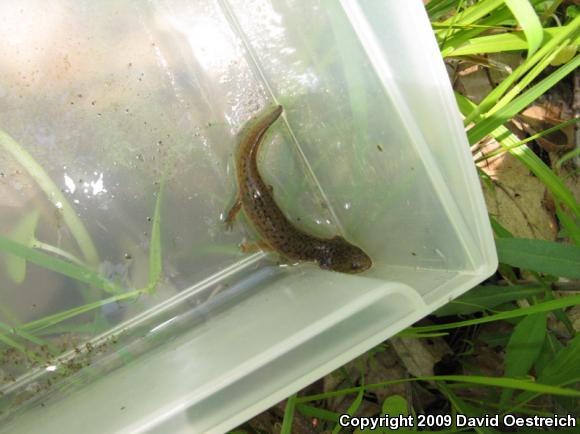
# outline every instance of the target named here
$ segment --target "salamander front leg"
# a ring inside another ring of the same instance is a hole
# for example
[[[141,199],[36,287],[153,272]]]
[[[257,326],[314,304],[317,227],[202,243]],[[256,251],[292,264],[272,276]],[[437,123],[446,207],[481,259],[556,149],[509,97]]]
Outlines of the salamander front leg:
[[[264,241],[262,240],[258,240],[260,241],[252,242],[244,242],[240,244],[240,250],[244,253],[254,253],[260,251],[260,250],[265,251],[271,251],[272,247]]]
[[[226,229],[230,231],[233,227],[234,222],[237,215],[241,209],[242,205],[241,200],[239,196],[237,196],[235,201],[228,213],[225,220]]]

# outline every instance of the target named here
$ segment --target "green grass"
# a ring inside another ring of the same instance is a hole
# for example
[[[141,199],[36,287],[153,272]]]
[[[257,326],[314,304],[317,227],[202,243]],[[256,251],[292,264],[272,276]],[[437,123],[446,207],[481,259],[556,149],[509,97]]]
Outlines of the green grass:
[[[8,254],[22,259],[39,266],[45,269],[50,270],[91,286],[102,289],[106,292],[111,293],[119,293],[123,291],[116,284],[100,275],[96,272],[84,266],[79,266],[72,262],[63,260],[32,247],[17,242],[0,235],[0,250]]]
[[[580,391],[572,389],[542,384],[529,380],[524,380],[508,378],[487,377],[479,376],[468,376],[454,375],[452,376],[430,376],[391,380],[382,382],[312,395],[301,396],[296,399],[296,403],[303,403],[322,400],[334,397],[358,393],[362,390],[369,391],[386,387],[395,384],[420,381],[439,381],[482,385],[489,387],[499,387],[507,389],[520,390],[536,393],[545,394],[551,394],[563,396],[580,397]],[[578,381],[578,377],[574,380]]]
[[[162,276],[161,217],[163,192],[166,179],[163,175],[156,197],[149,247],[149,264],[148,281],[145,287],[131,290],[123,287],[105,277],[95,270],[96,264],[90,265],[98,258],[98,254],[83,225],[76,216],[67,218],[72,234],[77,233],[77,240],[86,261],[80,260],[72,253],[44,243],[36,238],[35,234],[39,212],[35,210],[25,216],[8,237],[0,235],[0,252],[9,271],[8,275],[16,283],[22,283],[26,275],[26,264],[31,263],[71,279],[82,287],[102,290],[103,294],[111,296],[94,301],[23,324],[8,325],[0,323],[0,342],[20,352],[30,361],[39,363],[43,361],[20,342],[25,341],[38,345],[47,345],[45,341],[35,337],[38,333],[89,312],[94,312],[108,304],[133,300],[143,294],[151,294],[155,290]],[[6,134],[0,131],[0,144],[10,151],[47,193],[57,188],[38,163],[22,147]],[[65,200],[63,196],[58,198],[63,205]],[[63,212],[71,205],[62,206]],[[96,314],[95,321],[99,318]]]
[[[438,310],[435,315],[440,318],[451,317],[447,322],[424,326],[413,326],[399,333],[399,337],[423,339],[443,337],[458,329],[503,321],[513,328],[503,344],[505,377],[500,378],[481,375],[440,375],[400,378],[365,385],[364,371],[358,385],[317,394],[295,394],[287,400],[280,432],[292,433],[296,413],[327,423],[328,432],[339,433],[338,414],[320,406],[324,401],[341,396],[349,396],[348,414],[357,415],[368,392],[403,383],[432,382],[445,397],[452,411],[475,416],[485,413],[504,413],[538,414],[534,399],[548,394],[561,408],[569,408],[569,399],[579,399],[580,337],[575,332],[564,309],[580,304],[580,294],[555,298],[551,285],[560,278],[580,279],[580,205],[562,179],[527,146],[539,138],[576,123],[574,119],[521,140],[505,126],[512,118],[555,86],[580,66],[580,58],[575,49],[580,40],[580,14],[562,15],[561,0],[433,0],[426,6],[443,58],[469,60],[470,56],[510,52],[521,55],[519,66],[477,104],[462,94],[455,94],[471,146],[489,137],[498,141],[501,149],[478,159],[476,164],[508,152],[530,170],[546,187],[555,203],[557,218],[570,244],[515,238],[490,215],[497,242],[500,270],[505,277],[501,285],[482,285]],[[25,323],[0,324],[0,343],[18,352],[31,362],[41,363],[45,360],[30,347],[48,345],[41,336],[49,330],[67,329],[67,321],[92,313],[111,303],[128,302],[153,293],[163,276],[162,211],[165,176],[161,179],[154,206],[149,247],[148,279],[145,286],[137,289],[126,288],[102,275],[98,270],[100,255],[83,222],[42,166],[6,132],[0,130],[0,149],[22,166],[45,194],[47,200],[62,211],[63,221],[76,243],[74,251],[51,245],[36,238],[40,210],[34,209],[24,216],[11,233],[0,237],[0,253],[12,282],[18,284],[26,279],[28,265],[32,264],[72,280],[77,287],[98,292],[99,299]],[[351,105],[358,120],[356,134],[362,134],[367,117],[364,111],[366,95],[355,85],[348,92]],[[406,414],[413,403],[400,395],[391,395],[381,403],[382,414]],[[482,387],[487,392],[477,402],[458,395],[459,389]],[[555,338],[548,324],[550,318],[563,324],[567,338],[562,342]],[[561,156],[556,165],[559,169],[580,154],[577,149]],[[334,38],[345,43],[353,43],[336,24]],[[357,67],[343,71],[349,82],[357,82]],[[517,280],[520,270],[531,276],[527,281]],[[480,171],[483,181],[491,188],[493,183]],[[558,11],[560,19],[552,19]]]
[[[420,326],[411,328],[414,332],[423,333],[436,331],[482,324],[496,321],[522,317],[543,312],[547,312],[562,308],[575,306],[580,304],[580,295],[575,295],[538,303],[533,306],[524,308],[517,308],[509,311],[497,313],[489,316],[456,322],[441,324],[430,326]]]
[[[449,317],[455,320],[427,326],[413,326],[399,333],[399,337],[420,338],[445,336],[458,329],[503,321],[513,324],[513,331],[504,338],[504,378],[467,375],[404,378],[330,391],[319,394],[299,394],[288,401],[283,423],[287,433],[296,411],[303,416],[325,422],[326,429],[336,428],[339,414],[324,408],[324,402],[340,396],[353,395],[348,413],[356,413],[363,393],[405,382],[432,381],[446,398],[453,412],[474,416],[511,413],[551,415],[532,404],[540,395],[549,395],[564,408],[580,396],[576,386],[580,380],[580,340],[564,309],[580,305],[580,295],[555,297],[551,285],[563,277],[576,282],[580,279],[580,206],[565,182],[528,147],[534,140],[576,123],[576,118],[522,140],[518,139],[505,125],[516,115],[543,95],[580,66],[580,56],[574,53],[580,39],[580,14],[568,13],[562,18],[561,1],[495,0],[469,1],[455,0],[433,0],[426,6],[443,57],[469,60],[470,56],[509,52],[522,55],[519,66],[477,104],[460,94],[456,94],[458,105],[465,118],[465,124],[470,145],[492,136],[502,146],[499,150],[478,159],[477,163],[509,152],[531,171],[546,187],[553,199],[563,235],[568,237],[571,244],[515,237],[490,216],[496,237],[500,269],[506,278],[501,285],[482,285],[438,310],[435,315],[442,318]],[[412,404],[395,394],[383,402],[383,412],[388,409],[389,414],[398,414]],[[553,336],[548,324],[551,314],[566,327],[568,337],[563,344]],[[476,401],[459,397],[457,389],[478,387],[493,388]],[[563,155],[556,164],[558,168],[580,154],[575,150]],[[517,269],[527,271],[532,280],[518,282]],[[485,185],[493,189],[493,182],[480,170]],[[477,432],[497,432],[479,427]],[[556,12],[560,13],[560,20],[552,19]]]
[[[89,266],[95,266],[99,264],[100,260],[95,246],[87,230],[74,209],[41,165],[17,142],[8,134],[0,128],[0,147],[6,154],[10,156],[22,166],[35,181],[45,194],[47,199],[56,207],[61,211],[63,219],[77,243],[84,257],[84,259]]]

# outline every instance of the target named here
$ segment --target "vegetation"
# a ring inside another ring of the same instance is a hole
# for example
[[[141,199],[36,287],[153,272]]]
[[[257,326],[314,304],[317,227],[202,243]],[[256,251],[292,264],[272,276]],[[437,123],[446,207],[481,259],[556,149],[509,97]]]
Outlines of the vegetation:
[[[580,368],[579,306],[580,302],[580,214],[577,160],[579,152],[574,145],[574,139],[561,141],[563,131],[573,132],[577,121],[578,101],[573,99],[573,74],[580,65],[577,49],[580,36],[580,8],[577,3],[558,0],[431,0],[426,6],[442,55],[450,68],[455,70],[456,96],[489,204],[507,189],[491,167],[509,158],[528,170],[547,192],[542,201],[536,200],[535,207],[545,209],[547,201],[556,229],[552,236],[542,236],[533,224],[510,223],[510,216],[503,216],[501,210],[490,214],[500,265],[495,276],[402,333],[239,428],[234,432],[340,432],[339,414],[357,415],[460,414],[477,417],[486,414],[552,415],[556,413],[578,415]],[[474,100],[467,97],[470,71],[502,77]],[[563,106],[575,106],[576,114],[560,114],[555,121],[545,110],[548,95]],[[441,432],[498,432],[493,428],[473,428],[439,425]],[[521,113],[530,107],[543,108],[543,114],[537,122]],[[428,358],[418,351],[426,348],[446,348],[438,358]],[[510,200],[517,199],[529,185],[522,183],[508,191]],[[422,355],[414,358],[400,347],[412,347]],[[400,369],[393,368],[394,360],[403,365]]]
[[[515,413],[525,415],[577,414],[580,374],[579,304],[580,300],[580,213],[577,160],[580,154],[572,138],[580,105],[571,95],[580,60],[577,50],[580,33],[580,7],[573,2],[560,0],[432,0],[426,5],[442,55],[452,71],[456,96],[488,202],[501,266],[491,279],[436,312],[431,317],[405,331],[240,428],[236,432],[339,432],[338,418],[341,413],[353,415],[463,414],[472,416]],[[147,284],[133,290],[96,270],[101,260],[95,244],[70,203],[34,158],[8,134],[0,130],[0,150],[20,165],[34,181],[50,203],[62,211],[62,221],[78,248],[70,250],[44,242],[37,237],[38,211],[30,211],[11,232],[0,236],[1,259],[12,282],[23,282],[30,263],[71,279],[80,289],[85,301],[82,305],[28,322],[0,322],[0,360],[23,369],[49,364],[67,350],[74,356],[58,366],[63,377],[90,365],[91,360],[85,356],[118,341],[114,335],[100,346],[62,348],[44,337],[48,334],[73,330],[65,322],[111,304],[153,292],[162,275],[161,205],[164,180],[160,182],[151,222]],[[516,203],[530,185],[507,186],[497,173],[510,177],[511,160],[528,173],[540,195],[517,208],[523,216],[519,223],[511,224],[498,204],[506,200]],[[488,78],[488,91],[471,92],[474,78],[480,73]],[[552,229],[539,228],[530,215],[537,210],[552,224]],[[446,432],[466,431],[466,427],[440,426]],[[2,316],[11,319],[11,312],[0,304]],[[494,432],[492,428],[474,428],[478,432]],[[564,109],[554,112],[554,105]]]

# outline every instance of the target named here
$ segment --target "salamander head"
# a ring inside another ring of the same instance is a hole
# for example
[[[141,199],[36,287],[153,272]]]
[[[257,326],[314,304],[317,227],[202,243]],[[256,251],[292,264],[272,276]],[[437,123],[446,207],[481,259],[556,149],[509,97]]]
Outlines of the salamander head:
[[[372,260],[363,250],[351,244],[341,237],[337,236],[328,241],[323,250],[322,248],[321,254],[317,261],[321,268],[344,273],[353,274],[362,272],[368,269],[372,266]]]

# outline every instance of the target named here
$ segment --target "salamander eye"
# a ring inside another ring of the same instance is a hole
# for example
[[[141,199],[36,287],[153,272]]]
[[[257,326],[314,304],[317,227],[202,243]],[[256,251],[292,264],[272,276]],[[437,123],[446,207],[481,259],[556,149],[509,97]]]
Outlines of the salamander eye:
[[[361,264],[358,262],[352,262],[351,265],[351,270],[358,270],[362,268],[362,264]]]

